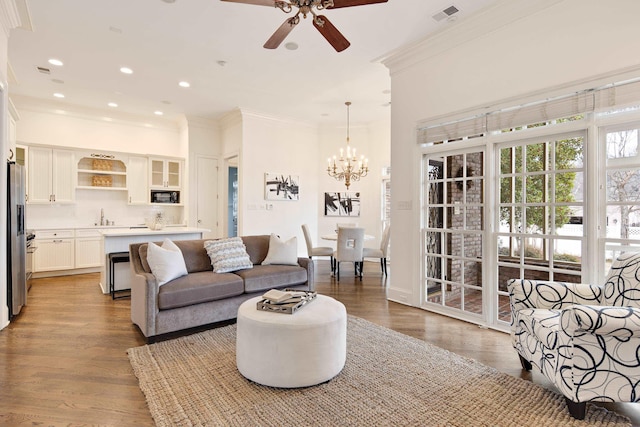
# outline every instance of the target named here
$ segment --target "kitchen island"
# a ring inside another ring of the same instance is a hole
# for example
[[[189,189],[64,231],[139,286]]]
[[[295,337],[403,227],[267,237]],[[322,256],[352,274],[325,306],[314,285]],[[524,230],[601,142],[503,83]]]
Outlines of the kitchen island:
[[[108,294],[111,277],[109,262],[109,255],[113,253],[124,252],[128,252],[130,243],[156,242],[160,243],[166,238],[173,240],[189,240],[202,239],[204,233],[210,231],[206,229],[189,227],[173,227],[169,226],[159,230],[152,230],[148,228],[136,228],[138,227],[107,229],[101,230],[102,238],[102,258],[104,262],[101,267],[100,284],[101,289],[104,294]],[[131,273],[129,263],[118,263],[114,267],[115,290],[130,289]]]

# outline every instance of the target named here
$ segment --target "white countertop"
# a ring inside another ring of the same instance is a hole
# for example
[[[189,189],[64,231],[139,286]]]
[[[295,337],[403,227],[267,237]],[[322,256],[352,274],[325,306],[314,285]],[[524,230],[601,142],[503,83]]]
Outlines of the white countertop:
[[[104,230],[119,229],[138,228],[142,227],[144,229],[146,226],[143,224],[138,224],[130,225],[123,224],[119,225],[108,225],[110,226],[102,225],[74,225],[52,226],[51,225],[45,226],[30,226],[26,228],[33,230],[68,230],[72,229],[79,230],[83,230],[88,229],[101,231]],[[184,224],[172,224],[170,225],[166,225],[165,228],[173,228],[180,227],[185,228]]]
[[[160,230],[153,230],[146,228],[124,228],[102,229],[99,230],[103,236],[107,237],[128,236],[155,235],[187,234],[192,233],[202,233],[209,232],[210,230],[201,228],[189,227],[166,227]]]

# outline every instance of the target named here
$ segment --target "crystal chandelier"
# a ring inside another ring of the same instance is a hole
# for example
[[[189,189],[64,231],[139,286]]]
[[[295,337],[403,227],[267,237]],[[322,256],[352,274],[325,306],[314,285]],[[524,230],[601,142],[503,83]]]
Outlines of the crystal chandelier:
[[[368,160],[362,154],[359,160],[356,155],[356,149],[350,146],[349,129],[349,108],[352,102],[345,102],[347,109],[347,126],[346,153],[341,147],[339,159],[336,155],[328,159],[328,164],[327,171],[328,175],[339,181],[344,181],[348,190],[352,181],[358,181],[362,177],[368,176]]]

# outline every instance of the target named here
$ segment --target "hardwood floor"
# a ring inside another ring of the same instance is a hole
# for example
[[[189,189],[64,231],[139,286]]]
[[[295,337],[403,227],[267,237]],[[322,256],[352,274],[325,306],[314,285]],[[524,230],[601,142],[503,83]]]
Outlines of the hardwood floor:
[[[0,426],[84,426],[89,425],[112,426],[153,426],[153,421],[127,358],[126,349],[145,344],[145,340],[130,320],[130,299],[113,300],[99,291],[98,274],[35,279],[29,294],[28,305],[13,323],[0,332]],[[365,263],[365,274],[361,283],[347,266],[342,273],[340,284],[330,277],[328,261],[316,261],[316,282],[319,293],[332,296],[345,304],[348,313],[426,341],[464,356],[476,359],[503,372],[550,387],[541,375],[523,372],[508,335],[386,300],[386,286],[377,263]],[[606,404],[607,407],[630,417],[635,425],[640,425],[640,409],[638,404]]]

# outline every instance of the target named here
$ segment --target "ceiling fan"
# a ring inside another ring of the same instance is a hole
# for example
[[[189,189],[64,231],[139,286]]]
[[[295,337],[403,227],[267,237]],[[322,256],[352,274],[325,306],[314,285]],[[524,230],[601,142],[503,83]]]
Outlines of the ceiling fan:
[[[341,52],[350,46],[349,42],[329,20],[325,16],[317,14],[314,10],[333,9],[347,7],[381,3],[387,2],[389,0],[291,0],[287,1],[275,0],[220,0],[222,1],[274,7],[281,9],[284,13],[291,13],[296,6],[298,9],[297,13],[292,17],[287,19],[264,44],[264,48],[271,49],[276,49],[292,30],[300,21],[300,15],[306,18],[308,14],[312,15],[313,24],[324,37],[334,48],[337,52]]]

